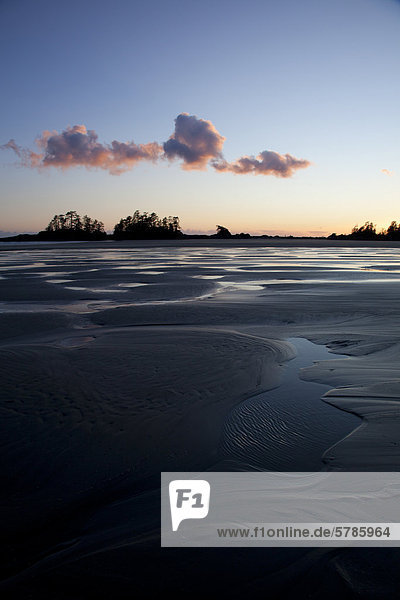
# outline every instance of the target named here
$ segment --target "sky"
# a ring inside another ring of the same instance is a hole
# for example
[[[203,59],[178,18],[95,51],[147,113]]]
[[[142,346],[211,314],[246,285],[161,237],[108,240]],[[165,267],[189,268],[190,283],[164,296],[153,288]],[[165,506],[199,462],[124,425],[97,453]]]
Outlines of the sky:
[[[186,233],[214,232],[217,223],[236,233],[314,235],[346,232],[370,219],[379,229],[400,218],[399,69],[400,47],[400,0],[209,0],[195,1],[77,0],[0,0],[0,44],[2,92],[0,96],[0,235],[42,230],[54,215],[73,210],[103,221],[107,230],[136,210],[179,216],[182,228]]]

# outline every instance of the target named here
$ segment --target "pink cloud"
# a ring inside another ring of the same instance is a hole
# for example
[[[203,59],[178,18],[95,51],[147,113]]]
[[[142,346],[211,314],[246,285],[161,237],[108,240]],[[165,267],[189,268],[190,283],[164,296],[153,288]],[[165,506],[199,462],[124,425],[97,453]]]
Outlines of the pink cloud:
[[[211,163],[214,168],[220,172],[231,172],[237,174],[246,174],[251,173],[265,175],[272,175],[284,178],[291,177],[296,170],[306,168],[311,164],[308,160],[295,158],[289,154],[282,155],[275,152],[266,150],[260,153],[257,157],[251,156],[243,156],[234,162],[230,163],[225,160],[216,160]]]
[[[227,162],[222,153],[225,137],[218,132],[212,122],[182,112],[176,117],[174,131],[168,140],[162,145],[156,142],[137,144],[133,141],[127,142],[113,141],[109,144],[99,143],[97,133],[93,130],[87,129],[85,125],[75,125],[60,132],[54,131],[44,131],[36,140],[37,152],[21,147],[12,139],[0,148],[14,151],[23,166],[41,169],[49,167],[64,169],[81,166],[89,169],[98,168],[106,170],[115,176],[133,168],[139,161],[150,161],[155,162],[160,159],[181,160],[181,167],[186,170],[204,170],[209,164],[218,172],[230,172],[236,174],[253,174],[272,175],[284,178],[290,177],[299,169],[307,168],[311,164],[308,160],[295,158],[289,154],[282,155],[272,151],[263,151],[257,156],[243,156],[234,162]]]
[[[181,113],[175,120],[175,128],[174,132],[163,146],[165,156],[169,159],[181,158],[183,161],[183,168],[187,170],[201,169],[205,169],[209,161],[222,156],[222,149],[225,139],[217,130],[211,121],[201,119],[186,113]]]
[[[5,145],[0,146],[0,149],[8,149],[14,151],[16,155],[20,158],[21,165],[25,167],[38,167],[40,163],[41,159],[41,154],[35,152],[28,149],[22,147],[17,144],[14,139],[10,139]]]
[[[63,169],[79,166],[83,166],[87,168],[99,168],[107,170],[112,174],[117,175],[132,168],[138,162],[144,160],[156,161],[162,152],[162,148],[158,143],[136,144],[132,142],[122,142],[114,141],[107,145],[98,142],[98,137],[95,131],[86,129],[85,125],[76,125],[66,129],[60,133],[56,132],[44,131],[36,141],[39,150],[39,154],[20,147],[12,139],[1,148],[13,150],[21,159],[24,166],[41,168],[56,167]]]

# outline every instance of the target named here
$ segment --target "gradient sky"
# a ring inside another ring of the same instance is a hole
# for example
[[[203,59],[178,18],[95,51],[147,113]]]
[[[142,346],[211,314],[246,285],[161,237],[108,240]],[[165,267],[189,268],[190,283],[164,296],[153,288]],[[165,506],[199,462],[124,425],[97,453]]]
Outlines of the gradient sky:
[[[396,0],[218,0],[197,2],[178,0],[145,2],[89,0],[0,0],[1,109],[0,146],[12,139],[22,147],[37,150],[34,140],[45,130],[60,132],[79,123],[96,132],[101,145],[114,141],[164,144],[174,131],[174,119],[183,112],[211,122],[224,139],[223,153],[228,165],[243,156],[256,156],[265,149],[309,161],[312,165],[295,171],[290,177],[219,172],[210,165],[204,170],[182,170],[182,160],[141,161],[120,175],[111,175],[108,170],[79,166],[63,169],[54,166],[38,169],[20,165],[14,152],[4,148],[0,154],[1,182],[1,231],[6,232],[36,231],[45,227],[53,215],[73,209],[103,221],[110,230],[118,219],[139,210],[179,216],[184,232],[214,231],[217,223],[235,232],[313,234],[349,231],[354,224],[372,220],[380,227],[400,218],[399,70],[400,48],[400,2]]]

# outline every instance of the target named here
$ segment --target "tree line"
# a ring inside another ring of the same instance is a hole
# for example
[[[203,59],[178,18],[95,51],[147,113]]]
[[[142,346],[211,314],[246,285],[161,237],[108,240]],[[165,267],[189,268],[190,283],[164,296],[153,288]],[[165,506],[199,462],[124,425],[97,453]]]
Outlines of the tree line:
[[[170,216],[161,218],[153,211],[150,215],[147,212],[141,213],[137,209],[133,215],[122,219],[115,225],[114,230],[113,237],[118,240],[125,239],[175,239],[183,235],[180,229],[179,217],[175,216]]]
[[[81,217],[76,211],[69,211],[64,214],[59,214],[54,216],[44,230],[40,231],[36,236],[39,240],[48,241],[70,241],[93,240],[102,240],[108,237],[119,240],[126,239],[156,239],[165,238],[174,239],[183,235],[180,229],[179,218],[170,216],[161,218],[154,212],[150,214],[146,212],[141,213],[137,210],[132,215],[121,219],[114,227],[113,234],[109,237],[105,231],[103,222],[85,215]]]
[[[100,240],[104,239],[108,236],[105,231],[103,222],[91,218],[87,215],[81,216],[75,211],[69,211],[65,214],[55,215],[44,230],[38,233],[39,239],[52,241],[63,240],[67,241],[71,240],[75,241],[84,240]]]
[[[381,229],[381,231],[377,232],[375,223],[367,221],[361,226],[355,225],[350,234],[340,234],[332,233],[327,239],[336,239],[373,240],[400,240],[400,224],[393,220],[387,229]]]
[[[154,212],[150,213],[137,210],[131,215],[121,219],[115,226],[112,234],[106,234],[103,222],[85,215],[81,217],[76,211],[71,210],[64,214],[56,214],[44,229],[37,234],[24,234],[2,239],[2,241],[73,241],[114,239],[119,240],[150,239],[208,238],[231,239],[237,238],[242,239],[254,237],[259,238],[281,237],[268,235],[252,236],[248,233],[232,234],[225,226],[217,225],[215,235],[186,235],[181,230],[179,216],[160,217]],[[400,241],[400,224],[393,220],[388,228],[377,232],[375,223],[367,221],[361,226],[355,225],[350,234],[339,234],[333,233],[327,238],[333,240],[393,240]],[[294,236],[284,236],[290,238]]]

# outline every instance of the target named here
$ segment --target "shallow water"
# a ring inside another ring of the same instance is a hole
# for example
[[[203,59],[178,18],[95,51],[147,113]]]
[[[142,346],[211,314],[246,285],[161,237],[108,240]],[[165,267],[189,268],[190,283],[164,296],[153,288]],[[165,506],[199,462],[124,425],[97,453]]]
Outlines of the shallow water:
[[[297,356],[285,365],[282,383],[278,388],[259,394],[243,402],[231,411],[224,427],[221,442],[221,453],[225,459],[232,459],[249,469],[284,471],[317,471],[323,469],[322,455],[329,447],[350,433],[361,424],[361,419],[351,414],[338,410],[321,400],[321,396],[331,388],[329,386],[301,380],[299,375],[302,368],[311,366],[313,362],[338,358],[340,356],[329,352],[325,346],[317,345],[303,338],[288,338],[296,348]]]
[[[105,249],[82,244],[77,247],[34,248],[21,244],[16,251],[1,251],[0,257],[2,303],[0,313],[22,311],[31,298],[36,306],[27,310],[52,310],[70,312],[75,302],[78,310],[83,301],[91,300],[91,311],[102,309],[105,297],[110,307],[185,303],[193,301],[214,299],[218,303],[231,302],[263,301],[264,294],[287,293],[300,295],[311,292],[315,294],[325,293],[328,284],[333,292],[343,284],[351,291],[353,284],[363,284],[361,289],[376,291],[379,285],[399,283],[400,255],[398,248],[292,247],[176,247],[147,247],[137,248],[107,244]],[[25,297],[21,291],[16,296],[12,288],[14,284],[24,287]],[[63,290],[69,302],[63,302]]]

